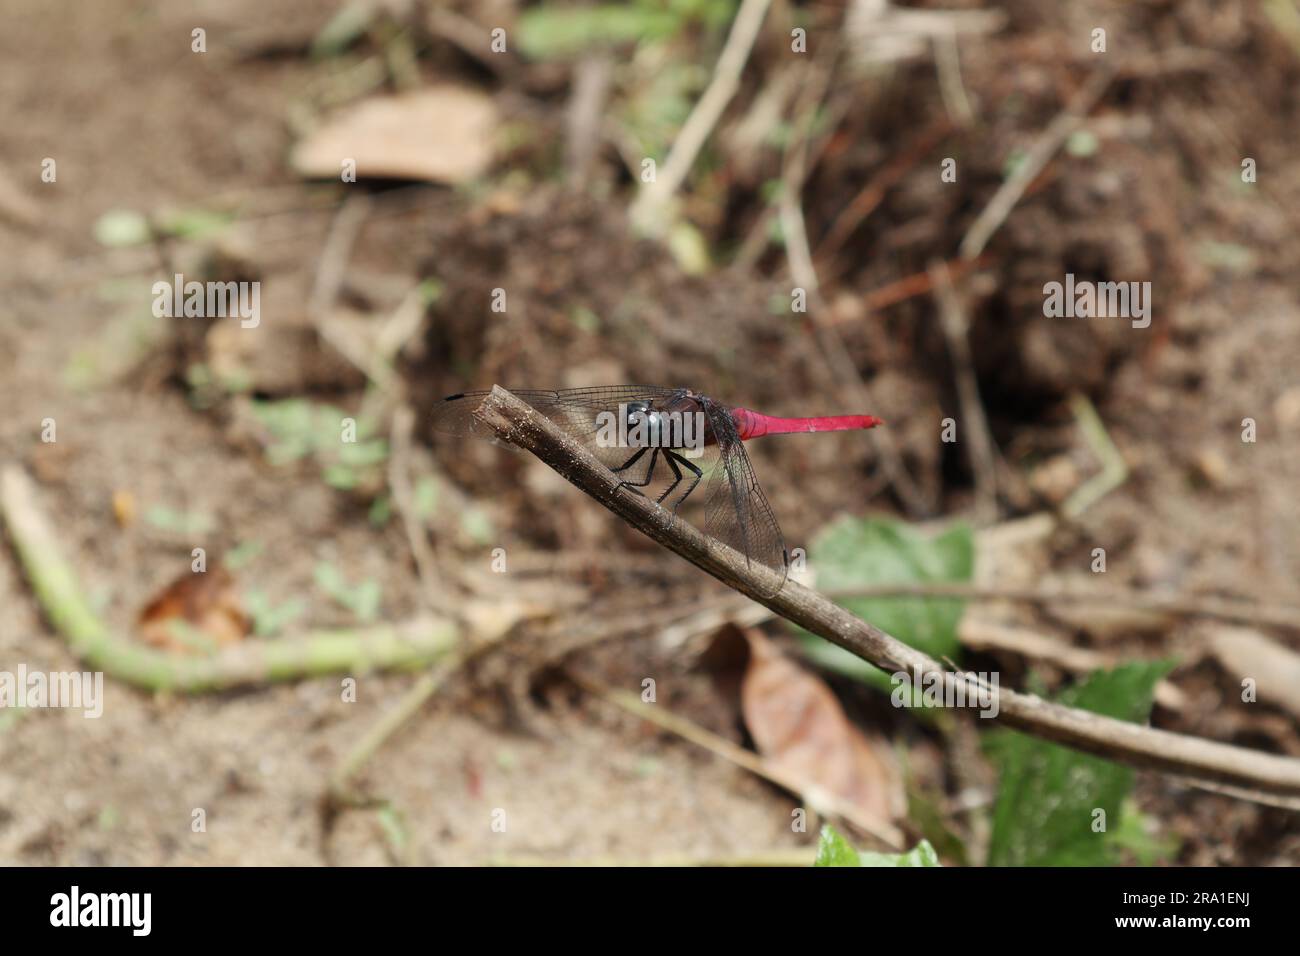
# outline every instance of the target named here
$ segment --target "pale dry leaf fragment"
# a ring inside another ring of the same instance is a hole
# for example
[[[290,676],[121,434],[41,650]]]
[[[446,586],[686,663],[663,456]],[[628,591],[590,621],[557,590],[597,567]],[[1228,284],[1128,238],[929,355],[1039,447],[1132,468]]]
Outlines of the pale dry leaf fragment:
[[[907,805],[901,778],[883,741],[871,741],[848,720],[833,692],[820,679],[784,655],[758,631],[745,630],[751,654],[741,685],[742,713],[759,752],[775,768],[803,784],[803,793],[828,792],[860,811],[864,817],[889,825],[903,816]]]
[[[440,85],[405,94],[370,98],[341,111],[295,146],[290,162],[297,173],[308,177],[337,178],[342,174],[344,160],[355,160],[357,178],[393,178],[455,184],[483,174],[491,163],[498,116],[493,98],[475,90],[452,85]]]
[[[1005,24],[1006,16],[1000,11],[932,10],[896,6],[884,0],[853,0],[845,19],[845,30],[852,50],[863,63],[890,63],[925,54],[933,41],[963,35],[977,35],[995,32]]]
[[[1104,596],[1100,596],[1094,601],[1075,600],[1054,603],[1044,609],[1052,619],[1091,636],[1102,642],[1129,642],[1136,635],[1159,635],[1169,632],[1177,622],[1177,615],[1162,610],[1120,606],[1110,601]],[[1039,578],[1039,585],[1045,590],[1057,590],[1074,595],[1085,594],[1096,588],[1096,575],[1086,574],[1046,575]]]
[[[1059,622],[1090,635],[1101,641],[1128,641],[1135,635],[1157,635],[1169,631],[1176,622],[1176,616],[1162,611],[1106,605],[1103,597],[1095,603],[1062,603],[1050,608],[1050,616]]]
[[[1226,627],[1216,629],[1210,636],[1207,643],[1211,653],[1228,674],[1236,680],[1254,680],[1259,702],[1283,708],[1300,718],[1300,654],[1249,628]]]

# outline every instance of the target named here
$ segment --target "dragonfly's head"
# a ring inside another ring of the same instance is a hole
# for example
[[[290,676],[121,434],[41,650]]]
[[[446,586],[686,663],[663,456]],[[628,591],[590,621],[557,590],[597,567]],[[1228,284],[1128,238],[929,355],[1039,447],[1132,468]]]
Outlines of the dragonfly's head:
[[[639,439],[632,444],[655,444],[660,431],[662,414],[648,402],[641,401],[627,403],[624,414],[626,427],[630,435],[637,435]]]

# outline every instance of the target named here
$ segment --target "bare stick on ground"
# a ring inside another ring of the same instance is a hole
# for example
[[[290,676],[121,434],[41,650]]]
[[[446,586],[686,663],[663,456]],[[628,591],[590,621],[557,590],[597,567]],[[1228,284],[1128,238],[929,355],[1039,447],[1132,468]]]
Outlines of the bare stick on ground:
[[[829,311],[824,300],[805,226],[801,197],[807,164],[808,134],[806,129],[785,155],[781,197],[778,205],[791,277],[797,286],[805,290],[812,308],[813,329],[823,358],[829,370],[846,388],[856,403],[865,408],[877,407],[838,330],[828,321]],[[879,460],[882,471],[910,514],[914,516],[930,513],[931,505],[907,469],[893,436],[888,431],[876,430],[868,435]],[[813,102],[821,102],[823,88],[831,82],[829,70],[822,77]],[[806,116],[811,117],[816,111],[809,109]]]
[[[632,221],[652,234],[658,232],[666,221],[665,208],[687,175],[702,147],[739,87],[741,74],[772,0],[743,0],[715,68],[712,80],[680,131],[656,180],[647,186],[632,207]]]
[[[1080,604],[1098,607],[1116,607],[1184,617],[1206,617],[1246,624],[1292,630],[1300,629],[1300,606],[1280,604],[1261,604],[1248,599],[1180,594],[1164,594],[1112,588],[1094,590],[1020,587],[985,587],[960,583],[890,583],[833,591],[828,596],[836,598],[865,597],[951,598],[974,602],[1005,601],[1030,604],[1047,608],[1055,605]]]
[[[998,518],[997,453],[980,395],[968,333],[968,320],[954,288],[946,264],[936,259],[929,267],[939,309],[939,317],[954,370],[957,392],[963,416],[971,465],[975,475],[976,495],[976,513],[981,525],[991,524]]]
[[[807,782],[790,775],[763,758],[657,705],[645,704],[635,695],[611,688],[569,669],[569,677],[590,694],[655,724],[793,793],[800,794],[807,790]],[[850,804],[823,790],[806,796],[818,811],[843,818],[891,849],[903,850],[904,835],[895,827],[885,822],[869,818]]]
[[[121,681],[147,689],[194,693],[276,682],[334,673],[357,674],[375,670],[415,668],[446,657],[456,644],[460,628],[450,621],[424,616],[405,623],[372,625],[362,628],[312,632],[300,638],[245,642],[207,657],[185,657],[164,653],[113,634],[88,603],[73,567],[65,558],[50,523],[37,504],[33,482],[18,466],[8,466],[0,474],[0,517],[44,613],[66,641],[73,654],[86,665]]]
[[[1067,106],[1051,123],[1030,149],[1021,163],[996,192],[968,230],[959,248],[961,258],[972,261],[983,252],[989,240],[1005,220],[1030,185],[1100,99],[1111,81],[1112,75],[1109,71],[1095,73]]]
[[[503,440],[531,452],[565,478],[637,529],[724,583],[798,625],[829,640],[888,673],[904,672],[914,680],[941,679],[946,693],[964,693],[970,688],[961,676],[876,627],[857,618],[822,595],[788,580],[782,587],[777,572],[746,561],[745,557],[713,540],[644,497],[631,493],[587,449],[564,434],[555,424],[498,386],[483,401],[476,415]],[[1287,805],[1300,806],[1300,761],[1129,723],[1048,702],[1032,695],[993,689],[1001,722],[1030,734],[1139,768],[1172,774]]]

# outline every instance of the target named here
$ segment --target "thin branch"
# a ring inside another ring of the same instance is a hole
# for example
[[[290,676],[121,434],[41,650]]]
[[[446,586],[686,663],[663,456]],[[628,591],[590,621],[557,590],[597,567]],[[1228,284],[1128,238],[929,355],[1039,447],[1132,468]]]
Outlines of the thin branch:
[[[829,591],[826,596],[837,599],[852,598],[950,598],[976,602],[1005,600],[1045,607],[1063,604],[1080,604],[1114,608],[1118,607],[1184,617],[1201,616],[1240,623],[1291,630],[1300,630],[1300,607],[1287,605],[1267,605],[1243,599],[1156,593],[1119,589],[1089,590],[1065,590],[1050,588],[985,587],[956,583],[874,584],[873,585]]]
[[[967,94],[961,72],[957,34],[954,32],[933,38],[934,56],[941,95],[948,113],[956,124],[963,128],[971,126],[975,120],[974,111]]]
[[[898,279],[864,294],[861,299],[863,307],[869,312],[876,312],[931,291],[933,287],[933,278],[931,272],[927,270]],[[982,269],[996,261],[994,256],[987,253],[975,260],[953,259],[945,263],[951,278],[955,281],[972,271]],[[842,317],[832,317],[831,322],[838,324],[849,320]]]
[[[909,145],[873,174],[852,200],[838,213],[815,250],[814,257],[817,262],[825,264],[836,255],[847,240],[885,199],[891,189],[901,181],[929,151],[952,131],[952,123],[947,118],[932,124],[918,135]]]
[[[632,526],[736,590],[792,622],[835,643],[886,672],[907,674],[915,681],[941,679],[946,693],[966,692],[966,681],[928,656],[858,618],[820,594],[789,580],[783,584],[777,572],[754,563],[643,497],[631,492],[581,444],[564,434],[558,426],[498,386],[483,401],[475,415],[501,439],[529,451]],[[1300,760],[1272,755],[1130,723],[1049,702],[1032,695],[989,688],[995,694],[998,718],[1008,725],[1061,744],[1133,766],[1256,791],[1300,803]]]
[[[403,726],[421,710],[424,705],[462,665],[464,658],[459,655],[450,656],[420,678],[391,709],[387,711],[366,732],[358,743],[353,746],[331,775],[327,795],[328,799],[340,807],[348,802],[350,783],[375,753]]]
[[[1080,91],[1044,131],[1029,150],[1018,167],[1004,182],[969,228],[959,248],[961,258],[973,260],[983,252],[988,241],[1005,220],[1029,186],[1100,99],[1111,81],[1112,73],[1105,71],[1094,74]]]
[[[952,283],[947,267],[940,259],[930,263],[929,269],[939,310],[940,322],[954,369],[955,383],[968,438],[969,457],[975,477],[976,493],[976,513],[981,525],[990,524],[998,518],[997,453],[980,394],[968,332],[969,323]]]
[[[712,80],[680,131],[656,180],[648,185],[633,205],[631,217],[634,222],[652,233],[657,232],[666,219],[665,207],[685,179],[697,156],[727,105],[739,87],[740,77],[772,0],[743,0],[716,65]]]
[[[1102,464],[1102,471],[1073,491],[1062,507],[1062,514],[1071,521],[1076,521],[1085,511],[1111,491],[1123,484],[1128,478],[1128,468],[1122,454],[1111,439],[1092,402],[1080,393],[1073,393],[1070,398],[1071,408],[1090,448]]]
[[[1050,664],[1085,676],[1094,671],[1112,668],[1124,662],[1118,655],[1076,646],[1065,640],[1048,636],[1035,631],[979,619],[969,616],[964,616],[957,630],[958,639],[964,647],[982,651],[1005,651],[1033,660]],[[1156,702],[1169,710],[1182,710],[1186,705],[1186,695],[1171,681],[1163,679],[1157,683],[1154,692]]]
[[[574,70],[573,86],[566,118],[566,178],[568,188],[579,191],[589,187],[592,168],[601,145],[602,123],[614,73],[612,60],[605,54],[591,54],[579,61]]]
[[[319,320],[327,317],[337,300],[344,281],[345,273],[352,250],[371,209],[369,197],[363,193],[352,193],[340,206],[333,220],[318,262],[308,303],[309,313]]]
[[[393,501],[400,518],[416,568],[421,587],[421,605],[430,608],[446,605],[447,591],[438,572],[438,562],[424,522],[417,514],[414,491],[411,480],[412,439],[416,416],[407,404],[399,404],[394,411],[390,439],[390,455],[387,478]]]
[[[811,317],[816,339],[829,370],[852,392],[854,399],[863,408],[875,407],[870,389],[850,356],[840,332],[828,320],[830,312],[824,300],[805,226],[801,195],[806,172],[809,130],[816,109],[807,108],[802,133],[784,155],[783,183],[778,206],[790,274],[795,284],[805,290],[812,308]],[[932,507],[907,469],[891,432],[876,429],[868,435],[878,457],[882,471],[911,515],[927,514]],[[832,79],[829,67],[812,86],[811,102],[820,103]]]

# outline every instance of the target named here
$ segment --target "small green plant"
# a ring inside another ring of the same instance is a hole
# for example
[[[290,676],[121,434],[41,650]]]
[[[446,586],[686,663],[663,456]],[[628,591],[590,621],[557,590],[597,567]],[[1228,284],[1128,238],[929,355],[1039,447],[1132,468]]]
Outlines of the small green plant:
[[[814,867],[938,867],[942,865],[929,841],[921,840],[912,850],[898,854],[891,854],[855,850],[841,834],[828,824],[822,828]]]
[[[345,412],[331,405],[294,398],[276,401],[254,401],[254,414],[268,432],[267,459],[276,465],[285,465],[306,459],[313,459],[320,468],[322,479],[332,487],[342,490],[382,486],[383,468],[389,453],[387,439],[375,436],[376,424],[368,419],[353,420]]]
[[[1147,854],[1164,850],[1164,845],[1150,840],[1136,841],[1145,832],[1140,820],[1125,826],[1125,803],[1132,785],[1133,771],[1121,765],[1010,730],[998,730],[988,735],[987,748],[1000,770],[999,792],[995,806],[989,858],[990,865],[1031,866],[1102,866],[1117,863],[1120,848]],[[1156,684],[1173,668],[1170,661],[1129,664],[1109,671],[1096,671],[1085,681],[1060,694],[1057,702],[1130,722],[1144,721],[1149,714]]]
[[[160,506],[153,506],[146,512],[145,519],[153,526],[165,532],[183,536],[201,537],[211,532],[215,526],[215,521],[212,516],[204,513],[184,512]]]
[[[819,590],[830,591],[879,584],[970,582],[974,567],[974,539],[970,528],[961,524],[938,536],[926,537],[903,523],[876,519],[846,518],[830,524],[811,544],[808,560],[816,573]],[[841,603],[853,613],[934,658],[957,660],[960,648],[956,630],[965,606],[956,599],[875,597],[845,599]],[[815,635],[799,631],[806,655],[819,665],[886,690],[892,689],[889,677],[865,661]]]
[[[286,625],[303,615],[307,609],[307,602],[302,599],[294,599],[276,606],[265,593],[259,590],[247,592],[244,603],[253,619],[254,633],[260,637],[270,637],[283,630]]]
[[[338,568],[332,564],[321,562],[316,565],[314,573],[315,582],[320,589],[339,605],[350,611],[361,621],[374,621],[378,616],[382,599],[382,588],[378,581],[370,578],[355,585],[349,583]]]

